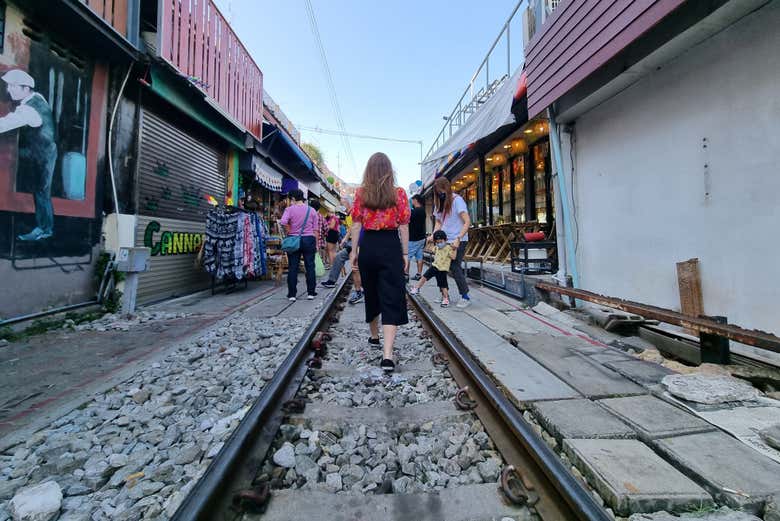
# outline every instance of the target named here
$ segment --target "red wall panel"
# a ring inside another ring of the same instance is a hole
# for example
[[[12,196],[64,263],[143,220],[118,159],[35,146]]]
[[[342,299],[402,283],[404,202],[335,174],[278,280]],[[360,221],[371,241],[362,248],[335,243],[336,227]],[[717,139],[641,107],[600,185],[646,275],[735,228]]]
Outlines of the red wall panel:
[[[212,0],[161,0],[163,26],[158,28],[161,41],[160,54],[184,75],[191,77],[193,83],[211,97],[228,113],[257,137],[261,137],[262,121],[262,72],[219,11]]]
[[[599,68],[682,4],[686,0],[569,0],[563,2],[529,43],[526,61],[526,69],[528,80],[528,96],[529,116],[536,116]]]

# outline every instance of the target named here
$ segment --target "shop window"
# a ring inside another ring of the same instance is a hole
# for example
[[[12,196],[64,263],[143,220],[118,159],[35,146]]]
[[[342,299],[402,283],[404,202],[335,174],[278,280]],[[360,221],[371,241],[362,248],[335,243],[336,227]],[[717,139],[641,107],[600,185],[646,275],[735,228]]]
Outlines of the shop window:
[[[547,159],[549,152],[549,143],[545,142],[533,147],[532,152],[532,159],[534,171],[536,210],[536,215],[538,223],[547,223],[546,206],[546,199],[545,180]]]
[[[470,219],[474,222],[477,216],[477,188],[476,183],[473,183],[461,191],[462,196],[466,202]]]
[[[4,1],[0,0],[0,55],[4,52],[5,25],[6,21],[6,5]]]
[[[515,222],[525,222],[525,197],[524,186],[525,164],[524,158],[522,155],[517,157],[513,160],[513,166],[515,185]]]

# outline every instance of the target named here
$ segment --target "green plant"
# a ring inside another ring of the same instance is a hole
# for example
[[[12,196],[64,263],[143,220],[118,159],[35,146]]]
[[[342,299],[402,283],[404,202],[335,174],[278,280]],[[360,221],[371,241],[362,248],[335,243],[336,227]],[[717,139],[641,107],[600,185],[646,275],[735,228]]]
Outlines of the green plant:
[[[12,342],[19,338],[19,334],[14,331],[10,326],[2,326],[0,329],[0,340],[6,340]]]
[[[125,273],[112,269],[109,274],[106,274],[107,267],[111,260],[111,254],[107,252],[102,252],[96,261],[95,268],[94,279],[99,292],[103,282],[104,276],[111,277],[112,284],[108,284],[109,281],[105,281],[111,289],[108,293],[103,295],[102,305],[104,310],[110,313],[115,313],[120,309],[122,292],[116,288],[119,282],[125,280]]]
[[[115,288],[109,293],[109,294],[103,302],[103,308],[106,312],[111,313],[115,313],[121,309],[123,292]]]

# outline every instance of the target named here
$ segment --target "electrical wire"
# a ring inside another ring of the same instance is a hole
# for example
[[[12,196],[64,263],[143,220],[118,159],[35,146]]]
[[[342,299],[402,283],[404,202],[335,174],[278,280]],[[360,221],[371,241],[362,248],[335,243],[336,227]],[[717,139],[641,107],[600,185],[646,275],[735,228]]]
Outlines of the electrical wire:
[[[316,16],[310,0],[305,0],[305,5],[314,38],[319,51],[331,102],[333,108],[336,121],[338,127],[342,133],[341,138],[342,144],[355,173],[357,168],[347,134],[342,115],[331,71],[316,19]]]
[[[125,76],[117,95],[117,98],[111,114],[108,133],[108,163],[113,195],[115,213],[119,214],[119,205],[115,177],[113,165],[112,146],[111,141],[113,134],[113,130],[116,114],[126,85],[134,65],[131,63]],[[117,220],[117,238],[119,233],[118,217]]]
[[[410,143],[417,144],[421,143],[421,140],[401,139],[361,134],[348,133],[336,130],[332,130],[322,129],[318,127],[296,126],[300,130],[304,130],[322,134],[343,136],[384,141],[404,143]]]
[[[570,146],[571,178],[571,192],[572,216],[574,221],[575,243],[574,251],[575,255],[578,253],[579,237],[579,229],[577,215],[577,211],[575,199],[575,159],[576,137],[576,127],[574,127],[570,135]]]

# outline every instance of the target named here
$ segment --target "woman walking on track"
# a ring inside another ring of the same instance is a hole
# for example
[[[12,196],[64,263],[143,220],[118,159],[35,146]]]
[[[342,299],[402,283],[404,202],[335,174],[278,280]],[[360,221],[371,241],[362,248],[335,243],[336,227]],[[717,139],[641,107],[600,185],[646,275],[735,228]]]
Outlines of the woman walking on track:
[[[392,372],[395,367],[393,360],[393,346],[398,326],[408,323],[408,319],[405,295],[405,273],[408,267],[408,246],[410,210],[406,191],[396,186],[391,162],[384,153],[374,153],[366,165],[362,184],[356,193],[351,215],[353,220],[352,239],[353,248],[350,258],[354,269],[359,269],[362,281],[365,300],[365,316],[370,328],[369,344],[379,346],[379,319],[381,314],[384,345],[383,357],[380,366],[385,372]],[[364,230],[361,241],[361,229]]]
[[[295,251],[288,252],[288,274],[287,278],[288,290],[287,297],[292,303],[297,299],[297,279],[301,255],[304,261],[308,299],[313,300],[316,295],[315,255],[317,248],[317,236],[319,232],[320,221],[318,220],[316,211],[310,206],[305,203],[303,192],[298,189],[289,191],[289,196],[292,200],[292,204],[286,208],[280,222],[285,228],[287,235],[300,236],[300,247]]]
[[[434,231],[443,230],[447,236],[447,243],[455,246],[455,240],[460,241],[457,245],[457,253],[455,259],[450,266],[450,273],[456,282],[461,298],[455,307],[464,308],[470,304],[469,289],[462,266],[468,239],[468,230],[471,224],[466,203],[460,195],[453,194],[450,182],[444,177],[439,177],[434,184],[434,214],[436,221]]]
[[[327,234],[326,238],[328,257],[329,264],[333,266],[337,252],[337,245],[340,239],[339,234],[339,220],[335,215],[331,214],[327,217]]]

